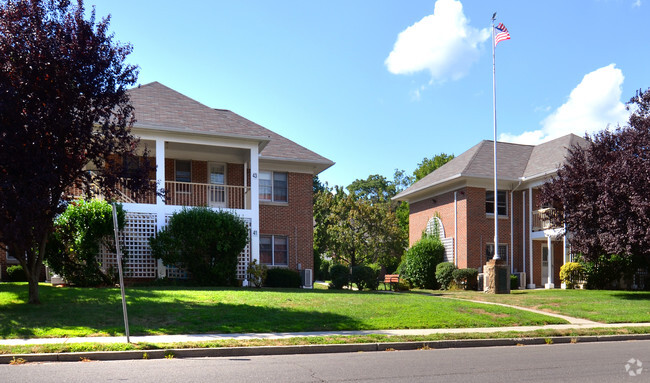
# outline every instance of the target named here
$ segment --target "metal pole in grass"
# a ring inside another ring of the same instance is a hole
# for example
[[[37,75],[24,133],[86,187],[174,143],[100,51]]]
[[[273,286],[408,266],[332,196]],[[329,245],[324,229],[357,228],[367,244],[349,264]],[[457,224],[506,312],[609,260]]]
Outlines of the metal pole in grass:
[[[130,339],[128,319],[127,308],[125,294],[123,275],[122,261],[121,252],[119,244],[117,212],[116,204],[112,203],[112,210],[114,227],[115,243],[116,252],[119,275],[119,280],[121,292],[122,304],[124,320],[125,327],[125,331],[127,343],[130,343]]]

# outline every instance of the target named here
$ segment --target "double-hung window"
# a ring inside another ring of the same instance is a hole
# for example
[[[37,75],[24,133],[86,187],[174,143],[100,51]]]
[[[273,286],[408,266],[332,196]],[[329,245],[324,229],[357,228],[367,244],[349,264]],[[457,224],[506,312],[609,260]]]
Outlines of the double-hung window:
[[[506,191],[497,191],[497,211],[499,216],[506,216],[507,214]],[[486,201],[485,206],[486,210],[486,214],[494,214],[494,192],[487,190],[486,193]]]
[[[498,248],[498,252],[499,256],[502,260],[507,260],[507,245],[505,244],[499,244]],[[487,244],[486,247],[486,260],[491,260],[494,256],[494,244]]]
[[[286,172],[282,172],[260,171],[259,176],[259,198],[263,201],[284,202],[288,202],[288,175]]]
[[[175,181],[180,182],[191,182],[191,161],[187,160],[175,160]]]
[[[272,266],[288,266],[288,236],[272,235],[260,235],[260,264]]]

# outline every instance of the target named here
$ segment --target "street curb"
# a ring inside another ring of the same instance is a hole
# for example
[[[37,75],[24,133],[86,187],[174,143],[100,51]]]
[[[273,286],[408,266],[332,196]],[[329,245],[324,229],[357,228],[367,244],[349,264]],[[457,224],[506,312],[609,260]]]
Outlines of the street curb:
[[[297,345],[281,346],[240,347],[143,350],[57,353],[27,354],[12,354],[0,355],[0,364],[9,364],[15,360],[22,362],[64,362],[126,360],[176,358],[225,357],[260,356],[302,354],[337,353],[414,350],[421,349],[442,349],[476,347],[491,347],[578,343],[622,341],[650,340],[650,334],[630,334],[628,335],[576,336],[521,338],[481,339],[398,342],[364,343],[348,344]]]

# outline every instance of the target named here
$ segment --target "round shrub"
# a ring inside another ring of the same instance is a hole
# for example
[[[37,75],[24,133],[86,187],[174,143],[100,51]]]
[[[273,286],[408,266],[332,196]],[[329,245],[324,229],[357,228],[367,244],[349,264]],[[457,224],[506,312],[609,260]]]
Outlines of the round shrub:
[[[341,289],[349,283],[350,276],[350,272],[347,266],[340,264],[332,264],[329,270],[329,273],[331,278],[331,282],[328,288],[335,289]]]
[[[438,264],[436,268],[436,279],[439,284],[441,289],[446,290],[450,288],[454,278],[453,274],[456,269],[455,265],[449,262],[443,262]]]
[[[478,270],[473,268],[466,268],[462,269],[455,269],[452,273],[453,279],[457,287],[462,288],[466,290],[477,290],[477,286],[478,282],[477,278],[478,276]]]
[[[376,265],[358,265],[351,268],[351,282],[355,283],[360,291],[365,289],[374,290],[378,288],[379,283],[378,278],[380,270],[380,267]]]
[[[107,201],[93,199],[88,201],[82,200],[72,202],[61,215],[55,219],[53,233],[49,236],[47,249],[44,260],[54,273],[62,276],[70,283],[79,287],[92,287],[102,285],[114,285],[118,280],[118,271],[113,268],[107,268],[101,264],[99,255],[102,245],[115,252],[113,214],[112,207]],[[126,221],[125,214],[122,206],[117,204],[118,229],[123,229]],[[122,248],[123,261],[129,255]]]
[[[562,282],[566,284],[567,288],[571,289],[576,287],[575,286],[579,283],[584,280],[584,269],[581,263],[575,262],[568,262],[561,266],[559,275]]]
[[[517,290],[519,287],[519,279],[518,275],[514,274],[511,274],[510,277],[510,289],[513,290]]]
[[[28,280],[26,275],[21,265],[14,265],[16,266],[11,266],[6,269],[8,277],[8,281],[11,282],[27,282]]]
[[[248,242],[249,232],[243,220],[239,217],[229,212],[223,211],[215,211],[206,207],[197,207],[189,209],[186,208],[172,215],[168,225],[157,233],[156,237],[150,239],[152,254],[155,258],[161,259],[165,265],[174,265],[186,269],[190,274],[192,279],[199,285],[226,286],[233,286],[238,284],[236,277],[236,271],[239,255]]]
[[[301,288],[302,282],[299,272],[285,268],[271,268],[267,270],[265,285],[266,287],[285,288]]]
[[[406,252],[403,266],[401,266],[400,273],[414,285],[420,288],[434,289],[438,287],[436,276],[436,266],[443,260],[444,254],[444,247],[438,238],[426,236],[416,243],[410,248]]]

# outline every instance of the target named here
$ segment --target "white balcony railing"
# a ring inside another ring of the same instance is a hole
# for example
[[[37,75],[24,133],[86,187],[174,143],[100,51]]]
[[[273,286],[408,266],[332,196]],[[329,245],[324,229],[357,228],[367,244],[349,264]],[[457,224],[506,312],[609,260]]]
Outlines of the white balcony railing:
[[[250,209],[250,187],[226,185],[220,185],[169,181],[165,181],[165,202],[167,205],[186,206],[204,206],[217,208],[240,209]],[[143,194],[138,195],[122,185],[117,186],[117,193],[112,197],[118,202],[123,203],[156,204],[157,195],[153,191]],[[97,186],[93,185],[91,187],[92,196],[100,198],[104,198]],[[71,194],[80,197],[85,195],[84,190],[77,188],[71,188]]]
[[[250,209],[250,187],[226,185],[220,185],[170,181],[165,181],[165,190],[166,204],[170,205],[189,206],[205,206],[218,208],[241,209]]]
[[[556,213],[555,209],[551,208],[543,208],[532,212],[532,232],[540,231],[557,228],[553,223],[552,217],[553,219]]]

